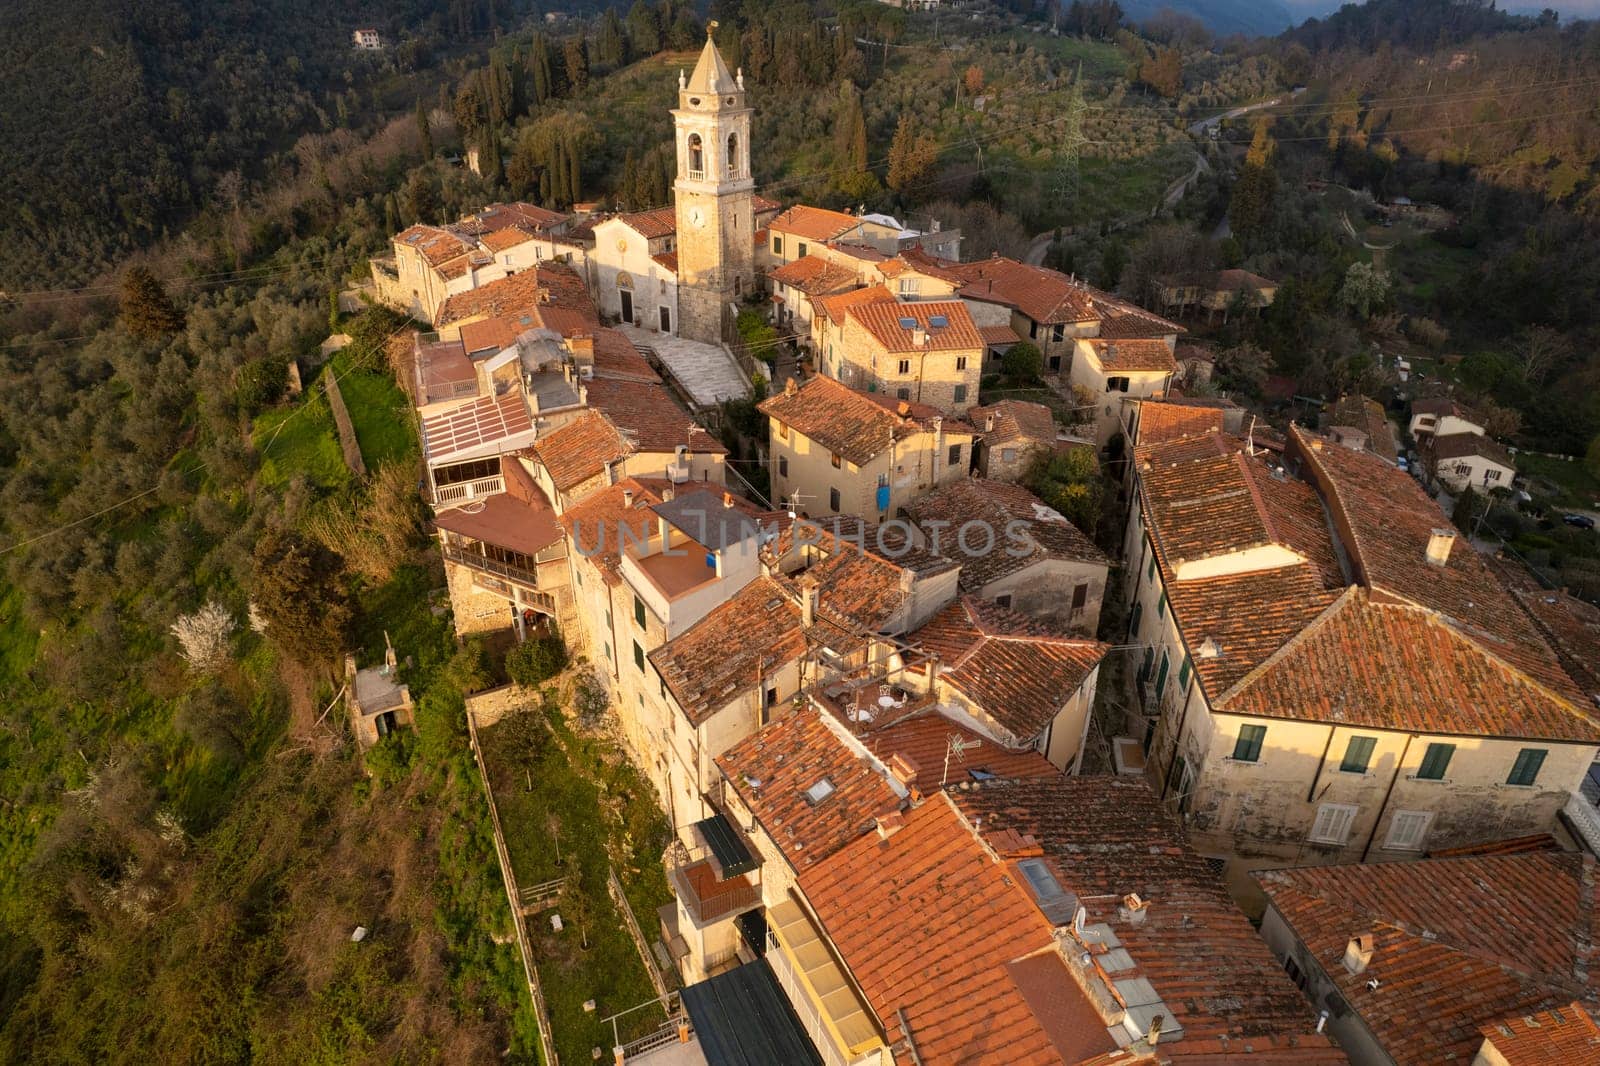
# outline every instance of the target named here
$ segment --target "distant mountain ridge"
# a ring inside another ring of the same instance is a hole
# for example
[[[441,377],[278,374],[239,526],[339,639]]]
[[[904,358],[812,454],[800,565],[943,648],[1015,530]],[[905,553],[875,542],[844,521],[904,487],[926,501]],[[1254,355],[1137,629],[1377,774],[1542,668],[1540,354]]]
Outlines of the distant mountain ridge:
[[[1196,18],[1221,37],[1237,33],[1258,36],[1275,36],[1318,12],[1310,10],[1293,10],[1282,0],[1122,0],[1122,6],[1129,21],[1136,23],[1149,19],[1165,8]],[[1288,0],[1298,8],[1334,9],[1338,4],[1320,3],[1306,4],[1303,0]]]

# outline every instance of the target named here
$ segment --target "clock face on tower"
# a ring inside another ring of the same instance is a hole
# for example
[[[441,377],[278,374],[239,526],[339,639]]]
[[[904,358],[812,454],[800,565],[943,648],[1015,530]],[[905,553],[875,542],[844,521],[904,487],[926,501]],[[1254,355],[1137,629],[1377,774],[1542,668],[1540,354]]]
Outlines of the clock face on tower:
[[[702,227],[705,223],[705,216],[703,210],[698,207],[694,207],[689,211],[688,218],[691,224],[696,227]]]

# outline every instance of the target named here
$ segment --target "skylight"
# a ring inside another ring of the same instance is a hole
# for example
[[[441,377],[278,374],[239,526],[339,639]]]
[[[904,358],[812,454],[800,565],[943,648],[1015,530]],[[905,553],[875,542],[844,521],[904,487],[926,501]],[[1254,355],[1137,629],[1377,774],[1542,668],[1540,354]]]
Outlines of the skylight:
[[[930,317],[929,323],[931,328],[935,329],[948,327],[949,323],[948,317],[943,315],[935,315]]]
[[[829,778],[824,777],[805,790],[804,794],[808,803],[814,806],[825,800],[835,791],[835,787]]]
[[[912,329],[916,327],[917,323],[915,318],[909,317],[900,317],[898,321],[901,328],[906,329]]]

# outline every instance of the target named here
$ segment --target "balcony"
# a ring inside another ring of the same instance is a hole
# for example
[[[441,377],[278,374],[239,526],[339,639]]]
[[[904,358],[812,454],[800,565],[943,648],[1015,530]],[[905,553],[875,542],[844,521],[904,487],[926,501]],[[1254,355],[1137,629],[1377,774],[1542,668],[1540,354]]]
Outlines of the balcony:
[[[892,1058],[865,1005],[800,905],[791,899],[768,911],[769,941],[765,958],[826,1066],[891,1066]]]
[[[720,876],[721,868],[705,848],[688,849],[677,841],[668,852],[667,864],[674,891],[684,911],[700,927],[734,916],[761,904],[761,885],[742,873],[725,879]]]
[[[506,491],[503,475],[498,475],[434,487],[432,503],[435,507],[458,505],[501,493]],[[472,388],[475,393],[475,383]]]
[[[478,584],[512,598],[514,584],[520,592],[522,601],[531,606],[542,606],[551,611],[557,610],[555,597],[539,588],[536,574],[531,570],[484,556],[476,552],[448,543],[441,548],[444,559],[488,576],[489,580],[480,579]]]

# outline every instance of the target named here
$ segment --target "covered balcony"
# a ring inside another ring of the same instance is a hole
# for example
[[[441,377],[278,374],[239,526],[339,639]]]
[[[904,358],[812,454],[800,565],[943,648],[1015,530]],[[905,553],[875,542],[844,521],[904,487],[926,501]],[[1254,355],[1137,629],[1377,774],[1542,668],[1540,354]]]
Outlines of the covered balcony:
[[[695,844],[691,847],[676,841],[667,856],[668,871],[682,911],[700,928],[732,918],[761,904],[760,859],[727,815],[718,814],[693,826]]]

